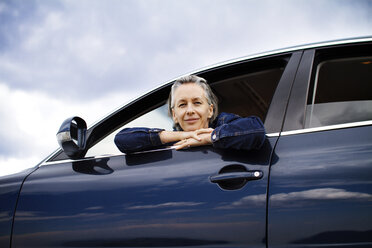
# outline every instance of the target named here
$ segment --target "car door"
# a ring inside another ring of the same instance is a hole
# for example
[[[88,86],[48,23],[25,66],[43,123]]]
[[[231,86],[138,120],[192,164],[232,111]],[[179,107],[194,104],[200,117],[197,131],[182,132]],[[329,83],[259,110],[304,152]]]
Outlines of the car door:
[[[372,43],[359,43],[359,44],[311,49],[305,51],[297,74],[288,108],[284,127],[275,150],[278,160],[271,165],[270,178],[268,221],[268,247],[372,247],[372,104]]]
[[[117,111],[89,130],[88,151],[85,158],[70,160],[61,151],[50,158],[35,172],[28,177],[23,186],[19,199],[14,223],[13,240],[13,247],[183,247],[187,246],[228,247],[266,247],[266,198],[270,160],[275,156],[273,151],[283,120],[288,97],[302,52],[297,52],[245,61],[206,70],[198,74],[212,82],[212,87],[220,98],[222,111],[259,115],[264,121],[268,131],[267,138],[262,149],[253,151],[221,150],[206,146],[177,151],[172,148],[166,148],[130,154],[119,154],[113,144],[112,136],[125,125],[171,125],[170,121],[165,121],[164,102],[170,85],[160,88]],[[237,175],[245,174],[246,179],[233,178]],[[253,95],[247,98],[247,94]]]

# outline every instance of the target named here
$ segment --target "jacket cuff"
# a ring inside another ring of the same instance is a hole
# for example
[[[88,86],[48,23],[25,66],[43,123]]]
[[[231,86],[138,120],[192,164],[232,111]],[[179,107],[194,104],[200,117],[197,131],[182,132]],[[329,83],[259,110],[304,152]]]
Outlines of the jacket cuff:
[[[211,134],[211,139],[213,147],[218,148],[224,148],[222,144],[223,140],[220,139],[220,135],[221,127],[227,124],[223,124],[223,125],[216,128],[214,130]]]
[[[218,127],[214,129],[212,133],[211,134],[211,139],[212,143],[217,142],[220,138],[220,133],[221,127],[225,125],[225,124],[223,125]]]
[[[150,137],[150,141],[153,146],[161,146],[162,144],[159,134],[159,132],[166,130],[164,129],[153,128],[149,130]]]

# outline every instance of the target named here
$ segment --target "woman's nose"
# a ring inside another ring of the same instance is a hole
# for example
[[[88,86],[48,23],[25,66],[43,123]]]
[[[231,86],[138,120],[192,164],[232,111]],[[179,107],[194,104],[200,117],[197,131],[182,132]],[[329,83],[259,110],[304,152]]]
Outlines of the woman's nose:
[[[188,113],[191,114],[189,113],[194,113],[194,109],[192,105],[193,104],[187,104],[187,113]]]

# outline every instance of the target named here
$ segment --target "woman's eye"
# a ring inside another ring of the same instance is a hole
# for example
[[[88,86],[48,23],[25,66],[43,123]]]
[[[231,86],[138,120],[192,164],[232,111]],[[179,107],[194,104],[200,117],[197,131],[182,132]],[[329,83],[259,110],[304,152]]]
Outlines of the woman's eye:
[[[182,103],[177,106],[179,107],[183,107],[187,105],[184,103]]]
[[[199,105],[203,103],[200,102],[196,102],[193,104]]]

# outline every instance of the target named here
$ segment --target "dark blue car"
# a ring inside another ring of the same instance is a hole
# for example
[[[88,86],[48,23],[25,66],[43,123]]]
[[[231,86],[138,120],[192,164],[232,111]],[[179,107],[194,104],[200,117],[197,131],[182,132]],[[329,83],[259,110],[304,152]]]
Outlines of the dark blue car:
[[[113,141],[115,134],[124,127],[140,126],[172,129],[171,119],[167,115],[165,104],[172,81],[165,84],[117,110],[88,129],[83,119],[76,117],[66,120],[57,135],[61,148],[35,167],[21,173],[0,178],[0,247],[372,247],[372,37],[302,46],[243,58],[202,70],[194,73],[206,79],[219,99],[221,112],[235,113],[244,116],[256,115],[263,120],[267,133],[267,138],[263,147],[256,151],[221,150],[206,146],[176,151],[172,147],[129,154],[120,154]]]

